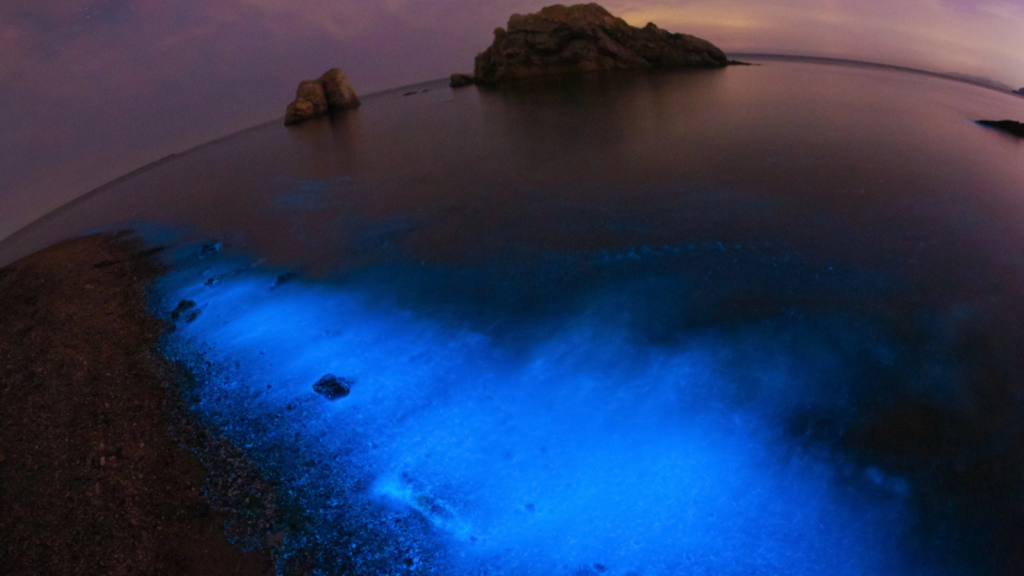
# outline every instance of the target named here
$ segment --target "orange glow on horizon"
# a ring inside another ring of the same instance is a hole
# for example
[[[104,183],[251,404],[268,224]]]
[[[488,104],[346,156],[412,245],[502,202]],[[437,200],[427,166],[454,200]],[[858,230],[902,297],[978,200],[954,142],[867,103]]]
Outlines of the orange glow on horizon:
[[[837,57],[914,67],[940,72],[956,72],[985,76],[1018,87],[1024,84],[1024,7],[1006,2],[978,3],[969,7],[951,1],[929,0],[907,0],[896,3],[878,0],[855,2],[800,0],[753,2],[746,0],[706,0],[687,3],[611,3],[608,8],[622,4],[619,15],[632,25],[641,26],[651,21],[665,29],[704,37],[730,52],[758,52]]]

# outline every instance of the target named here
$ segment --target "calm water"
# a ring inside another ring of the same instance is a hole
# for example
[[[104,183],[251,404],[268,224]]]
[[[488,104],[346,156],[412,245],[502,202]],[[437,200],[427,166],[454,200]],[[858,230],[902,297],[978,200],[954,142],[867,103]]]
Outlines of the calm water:
[[[768,61],[728,70],[587,77],[526,85],[502,92],[450,91],[441,82],[369,97],[360,110],[290,130],[273,123],[151,167],[60,211],[0,245],[0,263],[80,231],[127,222],[176,241],[167,258],[178,266],[157,290],[162,312],[188,297],[202,313],[171,336],[168,349],[185,357],[199,345],[215,367],[205,371],[195,407],[275,473],[306,509],[308,531],[289,540],[284,558],[310,553],[325,572],[491,574],[1020,574],[1024,561],[1024,142],[972,124],[974,119],[1024,118],[1024,99],[933,77],[868,67]],[[351,396],[329,403],[310,388],[326,372],[354,380]]]

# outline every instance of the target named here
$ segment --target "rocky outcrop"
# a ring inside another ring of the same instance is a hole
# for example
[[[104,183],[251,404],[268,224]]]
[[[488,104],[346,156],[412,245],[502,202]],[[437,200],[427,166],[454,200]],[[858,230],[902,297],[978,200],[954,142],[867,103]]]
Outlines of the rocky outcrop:
[[[358,107],[360,102],[345,73],[337,68],[333,68],[315,80],[307,80],[300,82],[296,92],[296,99],[288,105],[285,118],[285,125],[292,125],[316,117],[324,115],[332,111],[343,110]]]
[[[993,121],[991,120],[981,120],[976,122],[977,124],[999,130],[1019,137],[1024,138],[1024,123],[1010,120]]]
[[[717,68],[731,64],[724,52],[708,41],[690,35],[666,32],[652,23],[642,28],[632,27],[623,20],[612,15],[600,5],[592,3],[569,6],[559,5],[549,6],[534,14],[511,16],[506,29],[497,28],[492,46],[475,58],[475,82],[482,85],[497,85],[508,80],[578,72],[622,69],[692,67]]]

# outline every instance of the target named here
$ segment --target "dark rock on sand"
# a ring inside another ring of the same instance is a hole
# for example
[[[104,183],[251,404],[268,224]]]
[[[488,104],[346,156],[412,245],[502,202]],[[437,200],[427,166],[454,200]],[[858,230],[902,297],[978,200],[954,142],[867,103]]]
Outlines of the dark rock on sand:
[[[296,93],[296,99],[288,105],[285,120],[285,125],[291,125],[335,111],[358,107],[360,102],[345,73],[337,68],[333,68],[315,80],[305,80],[299,83]]]
[[[335,400],[349,395],[353,382],[347,379],[338,377],[332,374],[327,374],[315,383],[313,387],[314,391],[324,396],[329,400]]]
[[[476,81],[473,75],[455,73],[450,76],[450,88],[459,88],[475,84]]]
[[[694,36],[667,32],[650,23],[643,28],[634,28],[596,3],[569,6],[557,5],[544,8],[538,13],[525,15],[515,14],[509,20],[507,29],[496,28],[493,44],[475,58],[475,82],[482,85],[496,85],[508,80],[569,73],[620,69],[689,67],[718,68],[731,64],[724,52],[709,42]]]
[[[991,120],[979,120],[977,124],[999,130],[1024,139],[1024,123],[1010,120],[993,121]]]

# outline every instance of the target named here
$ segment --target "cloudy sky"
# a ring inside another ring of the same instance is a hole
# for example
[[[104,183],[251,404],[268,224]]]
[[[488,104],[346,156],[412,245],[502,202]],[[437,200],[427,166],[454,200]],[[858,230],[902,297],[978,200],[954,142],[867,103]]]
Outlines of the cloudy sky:
[[[0,4],[0,200],[0,239],[38,216],[111,179],[168,154],[282,115],[297,82],[336,65],[346,69],[361,94],[472,70],[472,57],[490,43],[491,31],[515,12],[531,12],[551,2],[518,0],[3,0]],[[1009,0],[607,0],[603,5],[636,26],[652,21],[667,29],[703,36],[729,52],[760,52],[836,56],[987,76],[1015,86],[1024,85],[1024,1]]]

